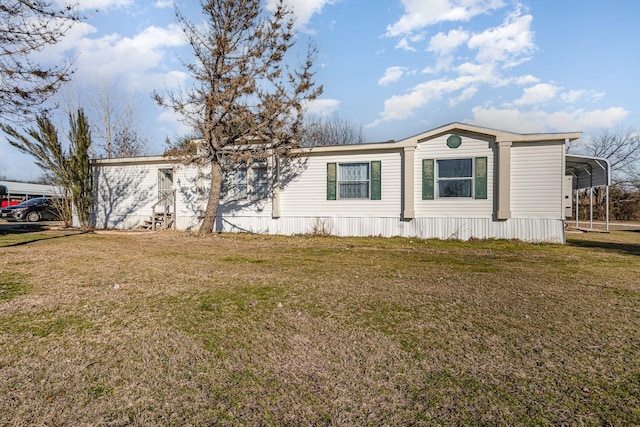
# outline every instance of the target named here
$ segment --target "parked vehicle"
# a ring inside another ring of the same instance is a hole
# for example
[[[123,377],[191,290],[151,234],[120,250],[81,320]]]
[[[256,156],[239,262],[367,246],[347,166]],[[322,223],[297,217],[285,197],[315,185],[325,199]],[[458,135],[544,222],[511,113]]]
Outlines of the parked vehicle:
[[[60,220],[60,215],[53,199],[41,197],[39,198],[30,199],[17,205],[4,208],[0,210],[0,217],[9,221],[21,221],[25,220],[31,222],[36,222],[42,220]]]

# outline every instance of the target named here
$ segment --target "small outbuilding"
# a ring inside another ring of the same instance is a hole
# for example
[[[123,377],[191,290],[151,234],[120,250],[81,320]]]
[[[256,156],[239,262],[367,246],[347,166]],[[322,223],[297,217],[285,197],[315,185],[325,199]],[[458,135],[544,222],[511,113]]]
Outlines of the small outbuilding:
[[[1,207],[17,204],[26,200],[37,197],[54,197],[58,196],[62,193],[59,188],[53,185],[38,184],[13,181],[0,181],[0,201]]]

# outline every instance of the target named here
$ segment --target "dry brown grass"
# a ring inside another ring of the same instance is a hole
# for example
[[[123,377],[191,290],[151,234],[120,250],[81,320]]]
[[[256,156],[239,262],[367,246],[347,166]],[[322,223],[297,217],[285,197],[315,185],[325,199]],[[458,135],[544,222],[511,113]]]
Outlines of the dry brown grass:
[[[607,235],[574,235],[568,245],[535,245],[501,241],[449,242],[396,239],[222,235],[204,238],[182,233],[99,233],[46,232],[0,235],[0,424],[5,425],[421,425],[517,425],[628,425],[640,423],[640,233],[618,232]]]

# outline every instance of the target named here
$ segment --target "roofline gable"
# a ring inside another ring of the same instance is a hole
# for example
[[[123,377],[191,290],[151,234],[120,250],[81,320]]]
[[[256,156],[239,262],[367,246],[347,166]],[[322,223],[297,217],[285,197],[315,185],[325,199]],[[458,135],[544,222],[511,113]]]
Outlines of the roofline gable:
[[[433,129],[417,135],[409,139],[417,138],[417,143],[421,143],[433,138],[446,134],[460,132],[492,138],[495,142],[509,141],[507,142],[544,142],[574,140],[578,139],[582,136],[581,132],[543,133],[521,134],[468,124],[458,122],[455,122]]]

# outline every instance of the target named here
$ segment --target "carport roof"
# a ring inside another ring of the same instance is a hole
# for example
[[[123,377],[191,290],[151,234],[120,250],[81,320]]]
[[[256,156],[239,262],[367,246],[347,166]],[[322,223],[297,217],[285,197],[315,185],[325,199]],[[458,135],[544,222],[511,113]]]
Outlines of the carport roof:
[[[571,175],[575,177],[574,184],[574,189],[581,189],[593,187],[607,186],[610,185],[610,165],[607,159],[602,158],[578,155],[566,155],[565,161],[566,167],[566,174]]]

